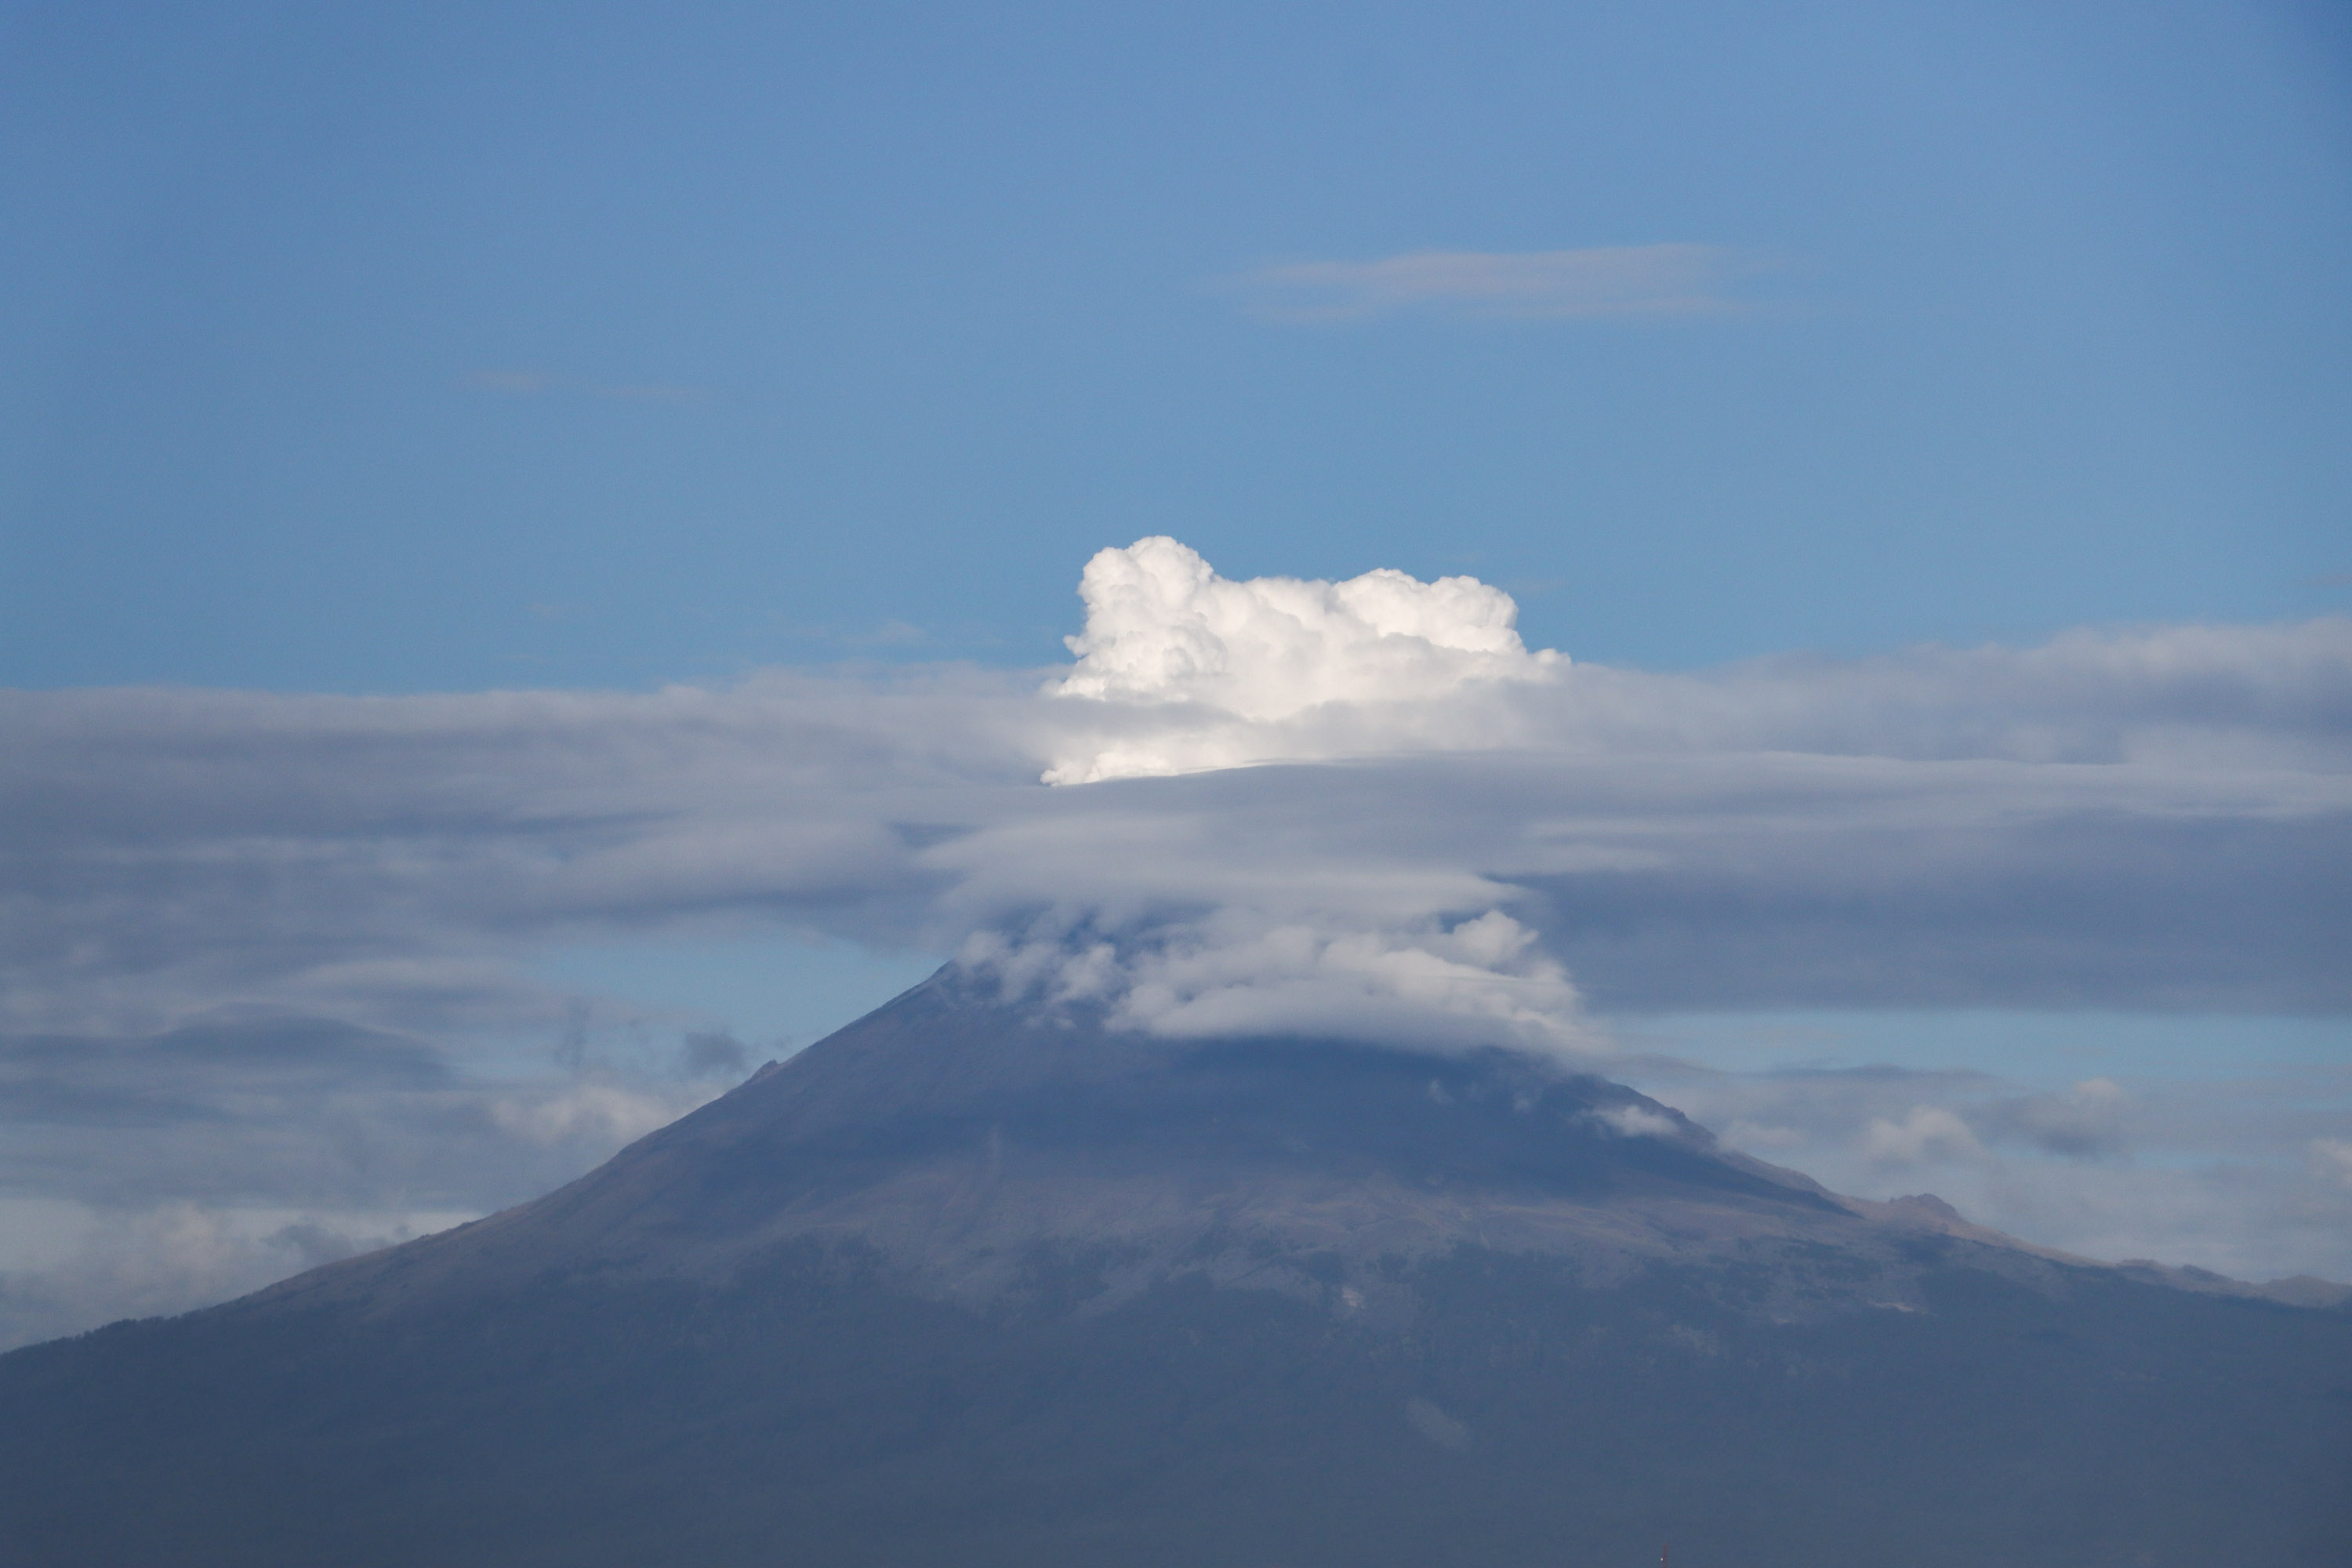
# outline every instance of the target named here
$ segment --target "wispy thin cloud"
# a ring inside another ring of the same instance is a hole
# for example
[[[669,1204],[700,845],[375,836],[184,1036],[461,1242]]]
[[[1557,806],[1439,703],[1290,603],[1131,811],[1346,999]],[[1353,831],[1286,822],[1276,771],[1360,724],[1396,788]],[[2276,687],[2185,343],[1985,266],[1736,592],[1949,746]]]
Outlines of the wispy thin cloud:
[[[462,384],[470,389],[520,396],[536,395],[550,389],[556,379],[545,372],[531,370],[478,370],[463,378]]]
[[[469,390],[521,397],[563,393],[624,402],[683,404],[699,401],[709,395],[706,388],[677,384],[606,384],[568,377],[536,369],[488,369],[475,371],[461,378],[459,384]]]
[[[583,384],[581,389],[590,395],[622,401],[679,404],[699,401],[709,395],[705,389],[688,385],[667,384]]]
[[[1483,319],[1540,321],[1723,314],[1743,308],[1722,290],[1727,279],[1748,266],[1736,252],[1718,247],[1687,242],[1533,252],[1420,251],[1370,261],[1307,260],[1274,264],[1220,281],[1255,314],[1271,321],[1301,323],[1355,321],[1412,311]]]

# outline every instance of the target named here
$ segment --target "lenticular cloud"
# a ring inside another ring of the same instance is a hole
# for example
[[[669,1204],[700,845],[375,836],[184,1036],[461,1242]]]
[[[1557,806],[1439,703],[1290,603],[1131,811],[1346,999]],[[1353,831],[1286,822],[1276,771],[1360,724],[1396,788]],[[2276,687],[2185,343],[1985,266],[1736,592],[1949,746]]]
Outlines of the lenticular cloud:
[[[1062,784],[1192,772],[1263,762],[1494,742],[1494,715],[1473,715],[1460,705],[1509,684],[1548,679],[1569,663],[1556,651],[1527,651],[1515,627],[1517,605],[1507,593],[1465,575],[1425,583],[1387,568],[1339,583],[1272,577],[1236,582],[1218,576],[1200,554],[1171,538],[1157,536],[1098,552],[1085,568],[1079,592],[1087,610],[1085,630],[1066,642],[1079,661],[1048,693],[1100,704],[1097,721],[1058,751],[1045,782]]]

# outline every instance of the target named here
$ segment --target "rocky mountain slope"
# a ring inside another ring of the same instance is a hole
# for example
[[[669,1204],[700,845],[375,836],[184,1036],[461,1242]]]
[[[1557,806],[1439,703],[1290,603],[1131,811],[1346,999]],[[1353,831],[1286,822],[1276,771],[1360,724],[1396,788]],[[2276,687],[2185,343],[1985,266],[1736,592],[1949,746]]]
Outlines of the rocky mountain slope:
[[[2352,1316],[2320,1292],[2298,1306],[2209,1279],[2070,1260],[1969,1226],[1932,1198],[1869,1205],[1724,1149],[1678,1114],[1626,1089],[1508,1053],[1425,1054],[1299,1039],[1178,1043],[1110,1033],[1083,1014],[1011,1008],[950,972],[530,1205],[175,1321],[128,1324],[0,1359],[0,1561],[49,1563],[1638,1563],[1669,1538],[1685,1564],[2204,1563],[2241,1555],[2315,1565],[2352,1561]]]

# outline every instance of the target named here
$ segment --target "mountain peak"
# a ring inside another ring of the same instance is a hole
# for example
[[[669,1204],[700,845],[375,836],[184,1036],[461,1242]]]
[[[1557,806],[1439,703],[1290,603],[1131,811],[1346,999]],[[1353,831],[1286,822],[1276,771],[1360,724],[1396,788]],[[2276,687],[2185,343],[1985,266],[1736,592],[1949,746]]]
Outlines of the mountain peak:
[[[1180,1041],[1112,1030],[1083,1009],[1021,1007],[950,972],[532,1203],[180,1320],[124,1325],[0,1358],[0,1558],[78,1568],[131,1563],[636,1565],[1169,1564],[1286,1562],[1302,1568],[1407,1568],[1432,1562],[1631,1562],[1668,1534],[1693,1563],[1790,1568],[1827,1561],[2189,1565],[2238,1554],[2313,1564],[2347,1561],[2352,1318],[2168,1271],[2087,1267],[1972,1226],[1937,1198],[1854,1201],[1731,1151],[1669,1108],[1560,1062],[1495,1049],[1423,1053],[1302,1037]]]
[[[391,1290],[399,1299],[507,1289],[567,1275],[725,1281],[795,1245],[866,1247],[911,1289],[944,1299],[985,1303],[1016,1291],[1044,1254],[1094,1258],[1102,1299],[1114,1302],[1184,1271],[1322,1297],[1338,1269],[1362,1293],[1386,1266],[1468,1246],[1565,1259],[1593,1279],[1621,1278],[1651,1263],[1829,1248],[1870,1258],[1869,1279],[1844,1289],[1799,1289],[1819,1307],[1901,1294],[1902,1255],[1928,1226],[1999,1244],[1933,1198],[1872,1205],[1838,1198],[1807,1178],[1728,1150],[1673,1108],[1557,1060],[1492,1047],[1443,1053],[1294,1036],[1179,1041],[1108,1027],[1097,1012],[1006,1004],[985,984],[952,968],[635,1145],[565,1189],[472,1226],[286,1283],[272,1296],[331,1299]]]

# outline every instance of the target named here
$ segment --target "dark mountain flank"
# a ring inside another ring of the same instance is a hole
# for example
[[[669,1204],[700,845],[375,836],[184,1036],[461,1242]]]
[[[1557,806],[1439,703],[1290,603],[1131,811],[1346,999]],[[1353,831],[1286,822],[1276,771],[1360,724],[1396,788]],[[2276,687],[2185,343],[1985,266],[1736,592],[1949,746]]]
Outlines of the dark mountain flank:
[[[1725,1150],[1678,1114],[1625,1089],[1504,1052],[1420,1055],[1321,1040],[1163,1043],[998,1005],[946,973],[536,1203],[179,1319],[128,1323],[0,1358],[0,1563],[117,1568],[809,1564],[1021,1568],[1589,1568],[1654,1562],[1662,1540],[1686,1568],[2352,1564],[2352,1314],[2199,1276],[2089,1265],[1969,1226],[1931,1198],[1869,1205]]]

